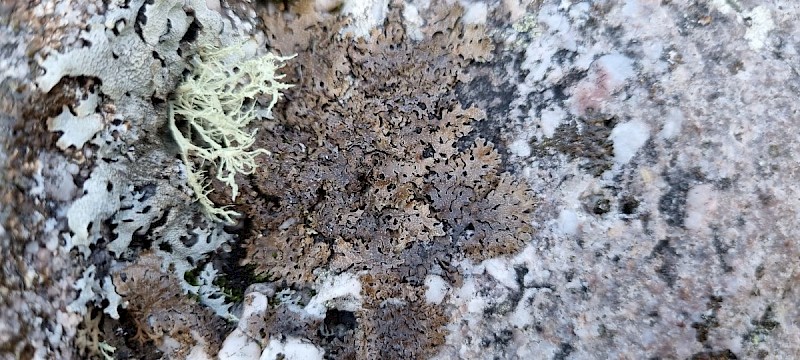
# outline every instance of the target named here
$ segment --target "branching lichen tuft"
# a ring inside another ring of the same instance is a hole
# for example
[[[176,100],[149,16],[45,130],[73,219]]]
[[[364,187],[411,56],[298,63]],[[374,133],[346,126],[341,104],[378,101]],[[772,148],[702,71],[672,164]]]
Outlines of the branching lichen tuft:
[[[194,61],[192,73],[176,90],[169,104],[169,128],[180,150],[181,158],[187,169],[187,180],[204,212],[214,220],[232,223],[236,212],[226,207],[217,207],[208,196],[209,192],[203,168],[209,163],[214,167],[216,178],[231,189],[231,196],[234,200],[239,192],[235,180],[236,174],[251,174],[255,169],[255,156],[270,153],[264,149],[251,150],[257,130],[248,131],[247,127],[255,118],[271,117],[271,110],[281,96],[281,92],[292,85],[279,82],[283,75],[276,74],[282,62],[291,58],[276,56],[270,53],[258,58],[244,60],[245,53],[243,45],[224,48],[206,47],[200,49],[199,60]],[[264,97],[265,105],[260,105],[259,100]],[[187,124],[179,127],[179,122]]]

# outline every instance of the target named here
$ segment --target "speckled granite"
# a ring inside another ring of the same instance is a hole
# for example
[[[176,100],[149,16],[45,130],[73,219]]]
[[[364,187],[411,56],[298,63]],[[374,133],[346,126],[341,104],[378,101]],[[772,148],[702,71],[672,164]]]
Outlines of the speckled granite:
[[[103,100],[94,110],[105,122],[92,145],[61,149],[46,122],[99,86],[95,78],[65,77],[48,93],[38,92],[34,79],[41,75],[44,56],[93,45],[77,39],[89,18],[104,20],[107,5],[131,16],[140,33],[148,11],[163,15],[144,2],[35,1],[26,7],[0,3],[0,110],[0,247],[0,358],[61,358],[112,355],[121,359],[216,355],[221,359],[326,358],[552,359],[800,359],[800,245],[795,228],[800,207],[798,122],[800,5],[792,1],[516,0],[459,2],[318,0],[267,4],[245,1],[199,2],[230,38],[249,37],[265,50],[301,54],[285,67],[296,86],[263,129],[257,143],[275,153],[253,176],[240,180],[244,195],[232,204],[246,217],[236,226],[207,225],[182,187],[181,171],[163,128],[169,81],[156,92]],[[107,191],[118,204],[86,228],[105,237],[129,231],[125,253],[107,251],[105,239],[70,254],[72,232],[65,215],[98,168],[123,174]],[[125,71],[167,71],[157,51],[171,53],[169,80],[175,82],[201,27],[183,22],[139,38],[160,45]],[[187,260],[198,269],[176,276],[166,238],[175,237],[188,249],[211,232],[216,240]],[[199,305],[203,292],[187,296],[178,287],[206,282],[241,321],[225,321]],[[169,13],[185,20],[197,13],[175,5]],[[219,204],[229,202],[223,188],[213,184]],[[120,44],[118,21],[106,32]],[[168,39],[181,39],[179,52],[164,46]],[[101,136],[118,141],[113,149],[102,147]],[[191,333],[200,324],[217,324],[204,333]],[[339,30],[361,40],[338,37]]]
[[[800,243],[798,239],[798,144],[800,77],[798,73],[798,4],[790,1],[694,1],[586,1],[544,1],[533,13],[521,16],[516,24],[530,24],[509,43],[508,82],[516,88],[508,111],[511,130],[505,134],[515,171],[522,173],[545,202],[538,208],[535,222],[540,231],[531,245],[516,257],[477,265],[463,287],[452,289],[445,301],[459,309],[441,358],[628,358],[756,358],[787,359],[800,357]]]

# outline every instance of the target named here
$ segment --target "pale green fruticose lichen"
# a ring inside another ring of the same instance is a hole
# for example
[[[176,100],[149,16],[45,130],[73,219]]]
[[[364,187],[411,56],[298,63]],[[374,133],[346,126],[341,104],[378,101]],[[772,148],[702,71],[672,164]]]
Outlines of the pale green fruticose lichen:
[[[247,127],[256,117],[270,117],[270,111],[281,96],[281,91],[292,86],[279,82],[283,75],[276,74],[282,62],[292,58],[275,56],[271,53],[258,58],[243,60],[245,53],[243,45],[225,48],[205,47],[200,50],[200,59],[195,61],[192,74],[176,89],[174,97],[169,103],[169,126],[179,148],[181,157],[187,169],[187,180],[204,212],[214,220],[232,223],[236,212],[226,207],[217,207],[208,197],[209,192],[203,169],[207,160],[215,168],[216,178],[231,189],[232,200],[236,198],[239,190],[235,180],[235,174],[250,174],[256,169],[255,158],[261,154],[270,154],[266,149],[250,150],[255,141],[256,130],[248,131]],[[267,105],[262,108],[256,100],[261,96],[269,97]],[[181,130],[176,123],[179,118],[187,123],[186,129]],[[196,164],[192,159],[200,159]]]

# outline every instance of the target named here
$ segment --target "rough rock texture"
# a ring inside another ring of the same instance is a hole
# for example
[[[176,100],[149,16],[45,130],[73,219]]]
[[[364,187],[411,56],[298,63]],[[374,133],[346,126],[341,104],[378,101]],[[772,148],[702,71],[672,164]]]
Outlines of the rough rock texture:
[[[0,358],[60,358],[101,356],[114,346],[118,358],[156,358],[218,352],[225,360],[246,349],[251,358],[277,358],[295,353],[335,358],[589,359],[593,358],[800,359],[800,243],[798,239],[798,126],[800,6],[792,1],[717,0],[701,1],[606,0],[602,1],[511,0],[462,2],[390,1],[203,2],[221,19],[219,24],[185,6],[131,0],[105,3],[59,1],[0,4],[0,288]],[[286,64],[286,81],[295,84],[258,132],[257,145],[272,152],[253,174],[236,178],[241,192],[234,204],[220,182],[209,198],[242,214],[239,224],[223,228],[205,220],[191,200],[173,144],[164,131],[164,101],[178,82],[200,35],[213,37],[221,32],[234,39],[251,39],[264,51],[297,56]],[[121,76],[143,74],[132,82],[118,79],[110,67],[54,80],[40,68],[59,68],[47,55],[106,50],[116,47],[164,51],[137,55]],[[104,25],[109,43],[97,42],[101,30],[84,26],[113,16],[130,16],[128,33],[114,21]],[[68,209],[91,200],[105,205],[77,217],[81,226],[68,223]],[[167,79],[141,91],[155,73]],[[219,310],[242,317],[226,324]]]
[[[441,357],[490,358],[795,358],[800,356],[798,317],[800,267],[797,234],[797,136],[798,52],[796,16],[800,10],[794,2],[717,1],[707,2],[642,1],[544,2],[530,7],[513,28],[497,36],[507,39],[504,66],[495,65],[492,81],[515,88],[508,108],[504,134],[516,171],[524,175],[543,202],[534,214],[539,232],[530,246],[512,259],[478,265],[444,301],[459,310],[451,322],[451,332]],[[505,18],[509,11],[499,6],[491,18]]]
[[[47,130],[46,120],[59,114],[62,107],[76,101],[76,90],[89,86],[85,81],[72,81],[60,91],[54,92],[48,101],[39,101],[32,93],[28,46],[58,46],[59,36],[68,39],[72,34],[63,30],[64,21],[56,20],[51,7],[47,8],[35,1],[23,4],[8,1],[0,5],[0,359],[20,359],[55,357],[69,359],[76,352],[70,339],[75,335],[75,327],[83,318],[67,310],[67,304],[76,296],[72,287],[82,266],[74,264],[67,251],[62,247],[58,233],[66,224],[56,218],[56,210],[74,197],[72,178],[78,171],[78,167],[69,167],[62,161],[63,156],[56,151],[56,136]],[[43,183],[54,184],[53,188],[64,186],[57,194],[45,191]],[[28,11],[38,11],[35,18]]]

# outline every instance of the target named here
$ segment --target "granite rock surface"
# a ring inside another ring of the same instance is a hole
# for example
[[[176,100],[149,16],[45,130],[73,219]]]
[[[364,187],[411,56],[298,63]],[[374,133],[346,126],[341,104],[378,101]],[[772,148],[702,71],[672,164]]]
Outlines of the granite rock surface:
[[[796,226],[800,216],[800,141],[799,5],[793,1],[547,0],[459,1],[303,1],[266,4],[258,1],[130,2],[38,1],[0,5],[0,358],[210,358],[233,359],[318,358],[557,359],[800,359],[800,243]],[[210,183],[211,199],[243,214],[237,225],[225,226],[203,218],[185,184],[185,174],[164,127],[168,98],[201,41],[256,43],[254,53],[299,54],[284,67],[294,85],[260,127],[256,145],[271,151],[253,175],[237,178],[243,194],[234,202],[219,183]],[[148,49],[152,54],[96,59],[103,71],[83,71],[75,60],[61,78],[46,72],[71,53],[95,54],[116,49]],[[102,209],[81,213],[81,230],[70,225],[70,209],[98,198]],[[117,79],[109,64],[121,64],[131,81]]]

